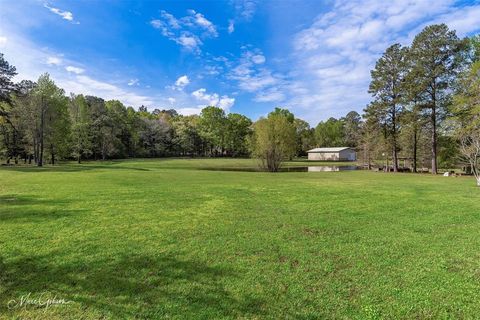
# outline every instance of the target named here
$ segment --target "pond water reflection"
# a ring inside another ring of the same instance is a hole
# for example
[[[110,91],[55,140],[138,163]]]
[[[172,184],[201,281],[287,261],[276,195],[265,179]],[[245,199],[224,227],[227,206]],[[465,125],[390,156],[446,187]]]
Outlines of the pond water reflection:
[[[361,168],[353,165],[348,165],[346,166],[308,166],[288,167],[284,167],[280,168],[279,172],[328,172],[345,171],[358,170]],[[251,172],[263,172],[262,168],[254,167],[206,167],[204,168],[199,168],[200,170],[217,171],[230,171]]]
[[[357,170],[360,168],[359,167],[351,165],[352,166],[309,166],[307,170],[309,172],[325,172],[342,171],[346,171]]]

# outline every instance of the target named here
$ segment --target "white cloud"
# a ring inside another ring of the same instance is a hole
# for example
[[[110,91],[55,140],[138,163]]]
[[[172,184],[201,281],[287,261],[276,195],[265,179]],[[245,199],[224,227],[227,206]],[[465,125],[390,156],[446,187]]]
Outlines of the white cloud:
[[[172,14],[165,12],[167,11],[162,11],[161,14],[162,18],[167,22],[168,26],[169,26],[174,29],[179,29],[181,28],[180,23]]]
[[[202,88],[197,90],[193,92],[192,91],[192,96],[193,96],[199,100],[203,99],[205,96],[206,89],[204,88]]]
[[[61,59],[57,57],[51,56],[52,57],[48,57],[46,63],[49,65],[61,65],[62,61]]]
[[[240,82],[239,83],[239,87],[243,90],[249,92],[255,92],[263,89],[267,87],[274,86],[280,84],[281,80],[278,76],[274,75],[271,71],[266,69],[262,69],[255,74],[250,74],[243,77],[239,77]]]
[[[202,102],[203,102],[202,106],[216,106],[223,109],[227,111],[232,107],[235,101],[235,98],[231,98],[225,95],[221,96],[221,97],[216,93],[211,94],[207,93],[205,88],[201,88],[193,92],[192,93],[191,95],[196,98],[197,101]]]
[[[206,68],[205,69],[204,74],[212,76],[217,75],[218,75],[223,71],[223,67],[216,65],[208,65],[204,67]]]
[[[188,21],[185,23],[188,23],[192,18],[196,25],[206,30],[211,36],[215,37],[219,36],[215,26],[212,22],[205,18],[205,16],[193,10],[189,10],[189,12],[192,16],[191,18],[189,17],[185,17],[184,20]]]
[[[84,73],[85,70],[81,68],[72,66],[66,66],[65,69],[66,71],[77,74],[81,74]]]
[[[250,21],[253,17],[255,13],[257,5],[256,1],[254,0],[235,0],[235,8],[236,10],[238,15],[247,21]]]
[[[204,108],[201,106],[199,107],[190,107],[180,108],[176,109],[178,113],[183,115],[186,116],[193,115],[197,114],[197,115],[201,113],[201,110]]]
[[[1,36],[0,37],[0,47],[1,47],[7,44],[7,39],[8,41],[7,37]]]
[[[218,33],[215,25],[204,16],[204,15],[193,10],[188,10],[188,15],[182,18],[178,19],[174,16],[166,11],[162,10],[159,19],[154,19],[150,21],[151,26],[161,31],[162,35],[170,40],[175,42],[187,50],[192,52],[199,53],[200,51],[200,47],[203,43],[201,39],[209,37],[217,37]]]
[[[174,104],[176,101],[176,99],[172,97],[170,97],[167,99],[170,104]]]
[[[139,85],[139,80],[137,79],[130,79],[128,83],[126,84],[129,86],[135,86]]]
[[[203,45],[202,44],[201,40],[196,36],[192,34],[187,33],[183,33],[180,37],[176,38],[175,41],[178,44],[191,51],[197,51],[199,50],[199,46]]]
[[[222,96],[219,101],[217,105],[219,107],[227,111],[233,106],[235,102],[235,98],[231,98],[227,96]]]
[[[264,56],[260,54],[256,54],[258,55],[253,55],[252,57],[252,61],[256,64],[261,64],[265,63],[266,60]]]
[[[180,91],[184,89],[190,82],[190,81],[187,75],[182,75],[184,76],[180,76],[175,82],[174,86],[170,86],[167,88],[170,88],[174,90],[178,90]]]
[[[157,29],[162,29],[164,25],[162,21],[158,19],[154,19],[150,21],[151,26]]]
[[[228,29],[228,33],[230,34],[234,32],[235,30],[235,25],[233,20],[229,20]]]
[[[277,102],[284,101],[286,97],[284,93],[282,92],[277,88],[269,88],[271,89],[261,92],[259,92],[254,99],[255,101],[260,102]]]
[[[50,7],[48,4],[44,4],[44,7],[48,9],[53,13],[59,16],[63,19],[67,20],[73,23],[79,23],[74,21],[73,13],[69,11],[63,11],[59,9],[54,7]]]
[[[266,59],[262,52],[258,49],[244,51],[235,67],[234,66],[226,77],[230,80],[235,80],[241,90],[256,94],[254,100],[260,102],[266,102],[281,101],[285,99],[285,95],[283,92],[288,82],[283,75],[274,72],[263,65],[265,63]]]
[[[464,35],[473,31],[479,31],[480,29],[479,23],[480,19],[480,5],[473,5],[464,7],[458,10],[448,12],[435,19],[435,23],[445,23],[452,29],[456,30],[459,35]]]
[[[65,81],[59,84],[68,92],[73,92],[78,94],[82,93],[84,94],[95,95],[107,100],[116,99],[121,101],[128,106],[132,106],[137,107],[142,105],[149,106],[153,105],[154,101],[149,97],[140,95],[123,89],[110,83],[94,79],[86,75],[77,75],[73,78]]]

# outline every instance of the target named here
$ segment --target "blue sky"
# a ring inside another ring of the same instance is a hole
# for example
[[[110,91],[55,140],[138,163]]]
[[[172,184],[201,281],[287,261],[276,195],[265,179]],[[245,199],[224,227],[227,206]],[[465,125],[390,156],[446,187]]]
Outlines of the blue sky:
[[[434,1],[396,0],[391,1],[355,0],[304,1],[296,0],[259,1],[255,0],[195,1],[91,1],[0,1],[0,50],[19,72],[18,79],[37,79],[42,72],[49,72],[57,84],[69,92],[97,95],[106,99],[117,99],[136,108],[142,105],[152,108],[174,108],[184,114],[198,113],[205,105],[216,105],[230,112],[238,112],[255,119],[266,114],[276,106],[286,107],[312,125],[332,116],[339,117],[351,110],[361,111],[369,101],[368,88],[370,73],[375,61],[388,46],[396,42],[408,44],[426,24],[445,22],[462,37],[480,32],[480,1],[463,1],[441,0]]]

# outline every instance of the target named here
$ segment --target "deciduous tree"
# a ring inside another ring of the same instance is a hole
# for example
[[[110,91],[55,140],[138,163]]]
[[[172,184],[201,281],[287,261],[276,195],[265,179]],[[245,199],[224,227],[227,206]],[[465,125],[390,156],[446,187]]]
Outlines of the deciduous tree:
[[[315,134],[316,144],[320,147],[336,147],[343,146],[345,141],[344,132],[343,122],[332,117],[328,119],[328,120],[324,122],[320,122],[315,129]]]
[[[480,186],[480,60],[471,66],[471,69],[462,74],[460,81],[459,90],[455,95],[453,99],[453,111],[454,115],[453,119],[456,124],[456,136],[460,143],[460,151],[463,159],[470,167],[472,172],[475,176],[477,181],[477,186]]]
[[[224,110],[218,107],[213,106],[209,106],[202,109],[199,120],[199,126],[200,134],[203,140],[208,144],[209,152],[210,156],[215,156],[219,154],[223,155],[225,147],[226,119]]]
[[[295,127],[292,121],[284,114],[276,112],[272,112],[268,117],[259,119],[254,125],[254,129],[252,139],[252,152],[261,162],[263,168],[271,172],[277,172],[279,169],[283,161],[290,158],[295,154],[296,146],[296,136]]]
[[[35,111],[38,115],[37,119],[40,121],[37,124],[36,137],[35,141],[38,146],[35,149],[38,154],[36,157],[38,166],[43,166],[44,158],[44,154],[46,142],[48,143],[49,151],[52,158],[52,165],[55,161],[56,147],[59,147],[67,137],[65,130],[67,130],[67,124],[65,123],[67,116],[67,99],[64,94],[64,90],[56,86],[54,82],[47,73],[40,76],[33,92],[34,97]]]
[[[315,145],[314,131],[307,122],[299,118],[295,118],[293,122],[296,130],[296,156],[302,156],[307,154],[305,153]]]
[[[344,135],[345,145],[349,147],[357,147],[360,143],[361,129],[362,123],[362,119],[359,113],[355,111],[350,111],[346,116],[341,119],[343,123]]]
[[[227,117],[225,135],[227,153],[232,156],[244,155],[248,153],[247,140],[248,137],[251,133],[251,128],[252,122],[250,119],[243,115],[235,113],[229,113]]]
[[[72,128],[71,129],[71,147],[72,155],[76,158],[78,163],[81,163],[82,157],[88,157],[92,152],[91,116],[89,110],[87,103],[83,95],[73,95],[72,93],[70,100],[69,107]]]

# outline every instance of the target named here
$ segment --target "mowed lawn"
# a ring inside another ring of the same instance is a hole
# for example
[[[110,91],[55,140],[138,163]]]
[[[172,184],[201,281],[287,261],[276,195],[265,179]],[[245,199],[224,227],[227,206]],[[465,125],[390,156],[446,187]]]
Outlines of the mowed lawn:
[[[398,319],[477,318],[480,313],[480,189],[475,187],[473,178],[367,172],[285,172],[276,174],[255,172],[209,171],[210,166],[230,168],[255,165],[254,160],[185,160],[178,159],[98,162],[79,165],[71,164],[41,168],[0,168],[0,318],[69,319],[218,319]],[[41,295],[69,300],[69,304],[46,307],[20,306],[11,303],[28,294],[33,298]]]

